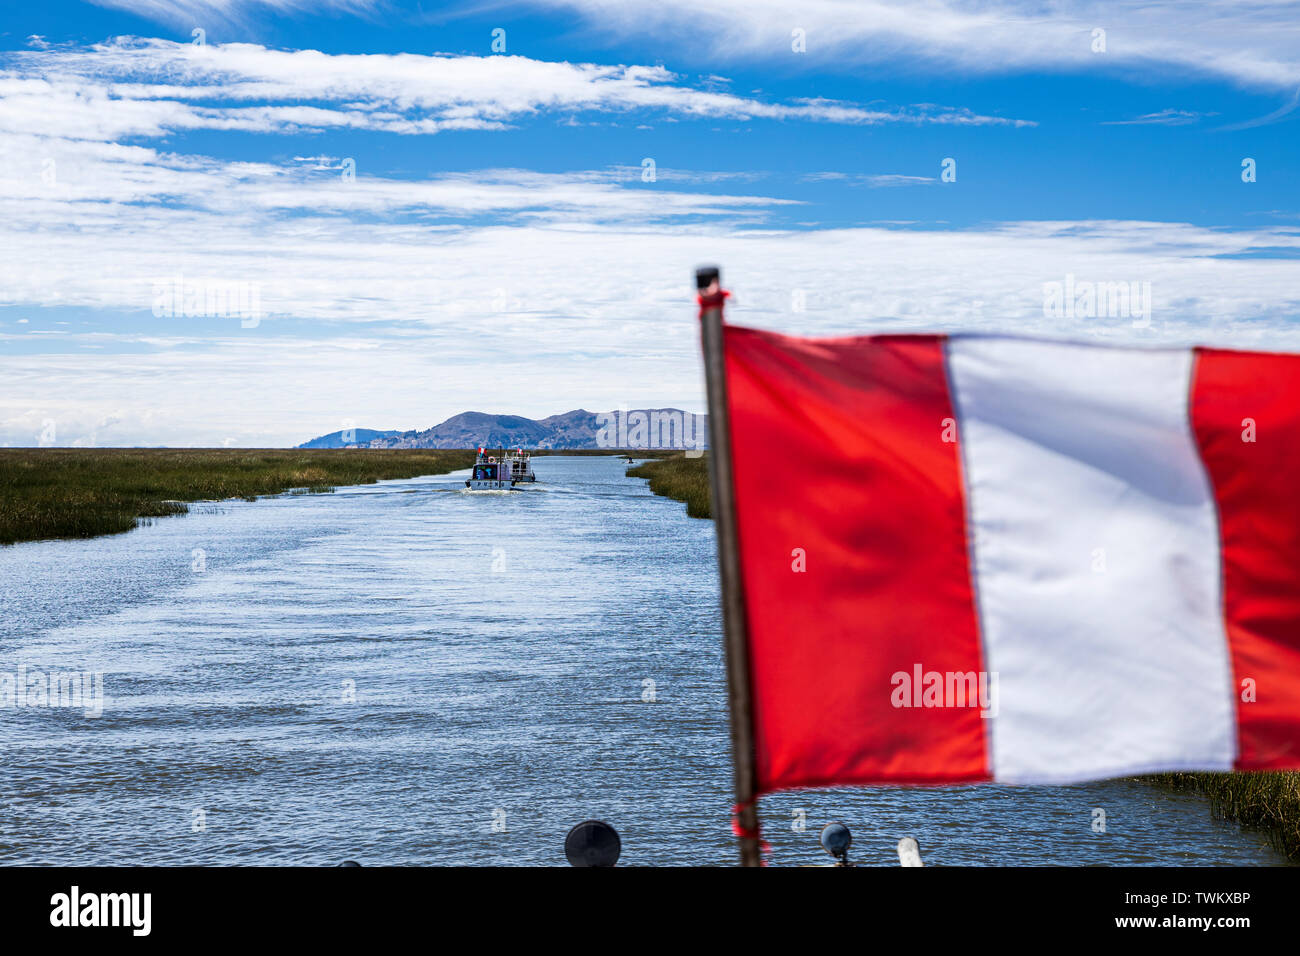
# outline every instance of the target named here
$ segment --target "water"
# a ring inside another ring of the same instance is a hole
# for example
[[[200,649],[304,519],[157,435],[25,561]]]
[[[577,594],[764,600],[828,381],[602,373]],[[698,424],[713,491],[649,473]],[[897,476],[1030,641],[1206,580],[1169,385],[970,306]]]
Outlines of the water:
[[[467,493],[456,475],[387,482],[320,495],[210,504],[123,535],[80,541],[38,542],[0,549],[0,671],[103,671],[107,700],[101,717],[66,708],[0,708],[0,864],[332,864],[349,857],[365,864],[561,864],[564,832],[584,818],[604,818],[620,829],[627,864],[730,864],[735,858],[729,823],[730,775],[712,524],[686,518],[683,505],[650,495],[617,458],[537,458],[538,487],[514,493]],[[764,798],[763,811],[775,863],[823,863],[815,836],[821,824],[839,818],[855,831],[855,859],[891,864],[899,836],[915,835],[928,864],[1281,864],[1263,836],[1213,821],[1204,800],[1123,781],[1066,788],[971,787],[786,793]],[[1106,833],[1092,832],[1093,808],[1106,810]]]

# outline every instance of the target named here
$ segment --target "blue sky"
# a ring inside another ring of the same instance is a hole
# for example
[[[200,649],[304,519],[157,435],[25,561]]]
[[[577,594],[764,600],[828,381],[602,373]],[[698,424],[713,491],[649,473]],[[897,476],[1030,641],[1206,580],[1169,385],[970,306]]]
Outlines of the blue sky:
[[[343,426],[422,428],[464,409],[530,414],[651,404],[703,408],[688,285],[692,265],[718,260],[737,298],[732,320],[809,334],[973,328],[1151,344],[1179,341],[1300,350],[1300,11],[1291,3],[1033,4],[868,2],[666,1],[650,6],[582,0],[484,4],[274,0],[53,0],[0,13],[0,243],[0,444],[288,445]],[[1045,289],[1069,276],[1081,282],[1150,284],[1151,316],[1060,317],[1045,309]],[[169,300],[172,287],[197,296],[197,308]]]

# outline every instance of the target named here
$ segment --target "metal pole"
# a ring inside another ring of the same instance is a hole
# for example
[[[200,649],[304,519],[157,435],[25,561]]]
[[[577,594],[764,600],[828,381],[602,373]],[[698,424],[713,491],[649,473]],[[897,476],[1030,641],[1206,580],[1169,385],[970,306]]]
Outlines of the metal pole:
[[[712,505],[720,573],[735,794],[737,809],[741,866],[761,866],[761,854],[755,798],[755,766],[746,617],[743,584],[740,569],[723,339],[723,298],[718,267],[698,268],[696,278],[701,300],[701,330],[708,402],[710,443],[708,456]]]

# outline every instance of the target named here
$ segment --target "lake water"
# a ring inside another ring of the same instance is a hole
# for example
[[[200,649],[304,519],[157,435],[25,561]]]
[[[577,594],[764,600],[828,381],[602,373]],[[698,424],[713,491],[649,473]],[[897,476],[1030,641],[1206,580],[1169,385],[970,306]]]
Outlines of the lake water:
[[[538,486],[515,493],[467,493],[457,475],[387,482],[319,495],[194,505],[192,512],[113,537],[23,544],[0,550],[0,672],[103,671],[106,701],[100,717],[65,707],[0,708],[0,863],[47,864],[407,864],[563,864],[564,833],[583,818],[605,818],[621,831],[625,864],[731,864],[730,773],[712,523],[686,518],[683,504],[652,496],[615,458],[537,458]],[[1283,864],[1263,836],[1212,820],[1205,801],[1123,780],[1068,788],[959,787],[786,793],[763,799],[765,830],[776,864],[826,862],[815,840],[820,825],[839,818],[855,831],[855,860],[893,864],[899,836],[917,836],[927,864]],[[1094,807],[1106,812],[1106,833],[1092,832]]]

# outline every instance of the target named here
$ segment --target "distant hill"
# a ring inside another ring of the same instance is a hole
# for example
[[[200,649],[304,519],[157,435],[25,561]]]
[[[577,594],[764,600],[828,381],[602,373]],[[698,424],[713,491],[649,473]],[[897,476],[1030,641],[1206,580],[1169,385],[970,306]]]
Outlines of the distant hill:
[[[358,428],[353,430],[352,441],[346,442],[342,431],[319,437],[299,446],[303,448],[369,447],[374,448],[472,448],[483,445],[493,448],[520,447],[531,449],[659,448],[702,448],[707,446],[707,417],[669,408],[597,413],[579,409],[537,420],[511,415],[499,415],[471,411],[458,414],[428,429],[405,431],[382,431]]]
[[[368,447],[370,442],[376,439],[384,439],[403,434],[398,430],[380,431],[372,429],[357,428],[347,431],[338,431],[314,439],[297,447],[307,449],[355,447]],[[343,440],[347,437],[348,441]]]

